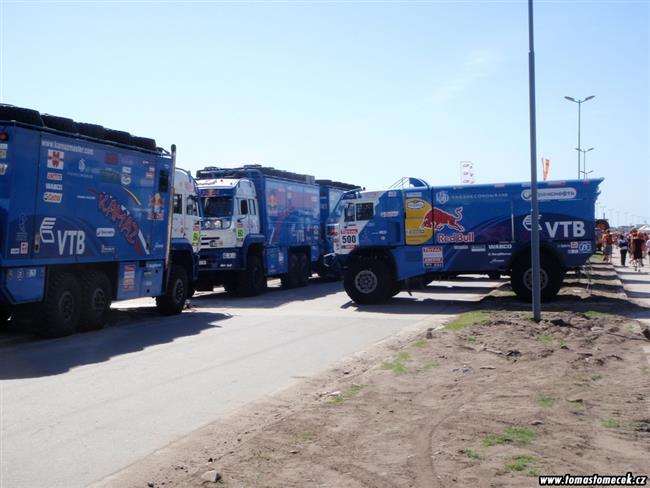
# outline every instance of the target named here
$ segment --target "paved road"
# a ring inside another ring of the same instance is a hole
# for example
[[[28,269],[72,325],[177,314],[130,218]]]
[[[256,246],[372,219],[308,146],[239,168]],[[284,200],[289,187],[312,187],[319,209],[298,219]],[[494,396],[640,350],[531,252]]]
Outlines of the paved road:
[[[202,294],[192,301],[193,309],[176,317],[158,318],[149,300],[133,302],[113,312],[115,323],[105,330],[54,340],[41,340],[10,333],[0,334],[0,457],[0,488],[15,488],[40,486],[70,488],[87,486],[244,404],[290,385],[299,377],[313,374],[342,358],[426,320],[436,324],[479,299],[499,282],[467,278],[443,284],[435,284],[411,296],[403,292],[388,305],[360,308],[350,302],[338,283],[312,283],[305,288],[290,291],[274,288],[257,298],[233,299],[222,293]]]

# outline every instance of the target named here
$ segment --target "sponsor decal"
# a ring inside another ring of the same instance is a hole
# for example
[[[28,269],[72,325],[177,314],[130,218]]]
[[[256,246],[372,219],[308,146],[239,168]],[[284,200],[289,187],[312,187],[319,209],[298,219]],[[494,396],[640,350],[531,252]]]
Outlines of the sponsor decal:
[[[416,245],[423,244],[430,240],[433,234],[432,226],[428,224],[432,208],[429,202],[421,198],[411,198],[406,200],[405,211],[405,232],[406,244],[411,245]]]
[[[8,143],[0,143],[0,150],[4,150],[8,149]]]
[[[18,230],[15,236],[15,240],[20,242],[28,240],[27,223],[28,219],[24,213],[21,213],[18,220]]]
[[[588,241],[586,242],[580,242],[578,246],[578,251],[581,253],[591,253],[592,251],[592,243]]]
[[[164,219],[164,200],[158,192],[149,199],[149,205],[148,220],[160,221]],[[243,230],[243,224],[237,224],[242,226],[242,232]]]
[[[385,211],[387,212],[382,212],[381,211],[380,216],[386,218],[396,217],[400,214],[399,213],[398,211]]]
[[[341,247],[344,249],[353,249],[358,243],[358,229],[355,227],[349,228],[341,230],[341,238],[340,236]]]
[[[0,176],[4,176],[6,174],[8,167],[9,166],[5,163],[0,163]]]
[[[97,193],[98,210],[107,218],[116,225],[118,229],[128,243],[134,247],[139,254],[150,254],[146,242],[137,222],[126,207],[112,195],[105,192]]]
[[[47,163],[47,167],[52,169],[63,170],[64,168],[64,155],[65,155],[64,151],[60,151],[51,149],[48,149]]]
[[[434,207],[433,212],[433,223],[435,231],[440,231],[445,227],[462,232],[466,229],[459,223],[463,217],[462,213],[463,207],[456,208],[453,214]],[[428,218],[427,224],[431,225],[430,221],[431,217]]]
[[[90,155],[94,155],[94,150],[91,148],[78,145],[71,144],[54,141],[47,140],[43,139],[41,142],[42,147],[52,148],[50,149],[58,150],[59,152],[66,151]]]
[[[62,199],[62,193],[50,192],[45,192],[43,195],[43,200],[47,203],[57,203],[57,204],[61,203]]]
[[[492,257],[503,256],[511,256],[511,253],[507,252],[490,252],[489,251],[488,256]]]
[[[63,191],[63,187],[62,184],[52,183],[47,183],[46,181],[45,188],[48,190],[52,190]]]
[[[436,202],[442,205],[446,204],[449,200],[449,196],[448,192],[443,190],[436,193],[435,198],[436,198]]]
[[[486,249],[485,245],[474,245],[472,246],[471,247],[471,252],[485,252],[486,250]]]
[[[21,242],[20,245],[20,254],[28,254],[28,242]]]
[[[493,250],[511,250],[512,248],[512,244],[508,243],[503,243],[501,244],[492,244],[488,245],[488,249]]]
[[[96,200],[96,197],[91,195],[76,195],[77,200],[78,199],[85,200]]]
[[[100,179],[102,182],[119,184],[121,180],[121,177],[119,173],[111,169],[102,169],[100,172]]]
[[[550,238],[562,237],[564,238],[575,237],[579,238],[586,236],[585,225],[584,221],[554,221],[550,222],[546,221],[542,222],[541,215],[540,213],[540,220],[539,229],[547,232]],[[532,227],[532,217],[529,213],[523,220],[522,223],[523,227],[528,231],[530,231]]]
[[[238,241],[242,241],[244,238],[244,227],[242,223],[237,223],[236,228],[236,238]]]
[[[101,253],[104,254],[111,254],[115,253],[115,247],[113,246],[107,246],[102,244],[101,247]]]
[[[0,159],[6,159],[7,155],[7,150],[5,149],[0,149]]]
[[[414,200],[407,201],[407,208],[416,210],[419,209],[423,208],[426,204],[426,202],[422,200],[418,199],[412,199]]]
[[[441,234],[437,234],[438,242],[443,243],[464,243],[462,242],[470,243],[475,241],[475,232],[469,232],[467,233],[453,233],[450,235]]]
[[[127,166],[123,166],[125,167],[122,167],[121,178],[120,180],[122,185],[126,186],[130,185],[132,180],[131,175],[131,168]]]
[[[82,157],[79,161],[78,166],[79,171],[83,173],[84,172],[86,168],[85,161]]]
[[[422,197],[422,193],[420,192],[407,192],[406,195],[407,198],[420,198]]]
[[[118,154],[114,153],[106,153],[105,156],[104,160],[105,164],[113,165],[117,165],[119,161],[119,157]]]
[[[11,248],[10,250],[10,254],[12,255],[16,255],[20,253],[20,249],[18,248]]]
[[[488,263],[493,264],[500,264],[505,263],[505,260],[501,259],[494,258],[496,259],[493,259]]]
[[[454,244],[453,249],[458,250],[469,250],[469,246],[467,245],[455,245]]]
[[[540,201],[557,200],[571,200],[576,198],[577,192],[575,188],[569,187],[564,188],[544,188],[538,189],[538,198]],[[521,194],[522,199],[526,201],[531,201],[531,189],[524,189]]]
[[[61,173],[47,172],[46,176],[47,180],[56,181],[62,181],[63,177],[63,174]]]
[[[123,281],[122,286],[124,290],[131,290],[135,289],[135,283],[136,265],[124,265]]]
[[[85,241],[86,239],[85,232],[81,230],[58,230],[54,232],[57,220],[56,217],[45,217],[41,222],[39,229],[42,244],[56,244],[59,256],[70,255],[83,255],[85,252]]]
[[[396,197],[397,195],[396,191],[388,191],[387,196],[390,197]]]
[[[444,264],[443,249],[441,246],[426,246],[422,248],[422,253],[423,265],[426,267],[439,267]]]
[[[115,235],[115,229],[111,227],[112,228],[97,228],[96,231],[96,237],[114,237]]]

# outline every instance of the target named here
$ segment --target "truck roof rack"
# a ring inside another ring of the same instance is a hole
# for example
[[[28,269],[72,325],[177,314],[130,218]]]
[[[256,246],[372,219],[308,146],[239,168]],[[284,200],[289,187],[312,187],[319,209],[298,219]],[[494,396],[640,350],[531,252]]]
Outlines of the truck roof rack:
[[[134,136],[127,132],[107,129],[100,125],[77,122],[69,118],[45,114],[40,114],[37,110],[5,104],[0,104],[0,121],[6,121],[21,126],[88,139],[110,144],[124,146],[131,149],[142,150],[150,152],[158,152],[154,138],[150,138]]]
[[[315,183],[315,177],[311,175],[302,174],[276,169],[272,167],[264,166],[257,164],[249,164],[234,168],[222,168],[214,166],[208,166],[203,169],[196,172],[196,179],[232,178],[239,178],[247,176],[251,171],[258,171],[266,176],[270,176],[292,181],[311,184]]]

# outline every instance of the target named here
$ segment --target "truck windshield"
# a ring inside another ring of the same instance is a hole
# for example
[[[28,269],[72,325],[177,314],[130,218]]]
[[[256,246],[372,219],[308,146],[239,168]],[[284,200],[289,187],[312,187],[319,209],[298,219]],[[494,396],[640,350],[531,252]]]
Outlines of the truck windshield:
[[[231,196],[220,196],[218,197],[204,197],[203,200],[204,217],[210,218],[231,217],[233,212],[233,200]]]

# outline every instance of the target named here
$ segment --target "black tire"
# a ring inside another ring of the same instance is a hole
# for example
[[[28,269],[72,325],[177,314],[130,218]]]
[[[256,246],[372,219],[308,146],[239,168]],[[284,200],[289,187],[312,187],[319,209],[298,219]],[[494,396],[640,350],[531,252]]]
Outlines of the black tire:
[[[300,277],[299,276],[299,259],[295,253],[290,252],[288,260],[288,270],[286,274],[281,277],[281,283],[283,288],[294,288],[298,286]]]
[[[105,132],[104,139],[107,141],[114,142],[119,144],[128,145],[133,145],[133,139],[130,133],[123,131],[116,130],[112,129],[106,129]]]
[[[263,292],[266,286],[266,278],[260,256],[254,255],[250,255],[247,260],[247,268],[239,274],[237,293],[240,296],[256,296]]]
[[[311,275],[311,264],[309,258],[306,253],[301,253],[298,257],[298,266],[299,268],[298,273],[299,275],[298,286],[302,287],[307,285],[309,279]]]
[[[45,127],[73,134],[77,134],[78,130],[75,121],[69,118],[62,117],[45,114],[41,115]]]
[[[155,139],[137,136],[132,136],[133,145],[142,149],[150,151],[155,152],[157,147]]]
[[[352,261],[345,272],[344,279],[344,287],[346,292],[352,300],[359,304],[374,304],[383,302],[390,298],[392,292],[396,286],[391,271],[386,263],[378,259],[368,258],[360,258]]]
[[[73,274],[66,272],[54,272],[48,282],[45,297],[42,306],[42,326],[36,325],[34,332],[41,336],[50,338],[66,336],[76,332],[81,313],[81,304],[82,296],[81,287],[77,279]]]
[[[104,272],[97,270],[90,270],[81,274],[80,279],[82,286],[81,313],[78,330],[83,331],[99,330],[103,328],[107,320],[109,315],[112,296],[112,289],[110,281]]]
[[[565,270],[555,258],[543,253],[540,257],[540,277],[541,301],[546,302],[552,300],[557,294],[562,286]],[[530,303],[532,300],[532,273],[530,256],[527,255],[519,257],[512,266],[511,275],[511,285],[513,290],[521,301]]]
[[[167,288],[164,294],[156,298],[156,304],[160,314],[165,316],[174,315],[181,313],[185,305],[187,299],[189,287],[188,284],[188,276],[185,268],[179,265],[172,265],[171,274]]]
[[[77,122],[77,129],[79,134],[84,136],[102,140],[104,139],[106,129],[102,126],[97,124],[93,124],[80,122]]]
[[[14,121],[41,127],[44,125],[40,113],[36,110],[4,104],[0,104],[0,120]]]

